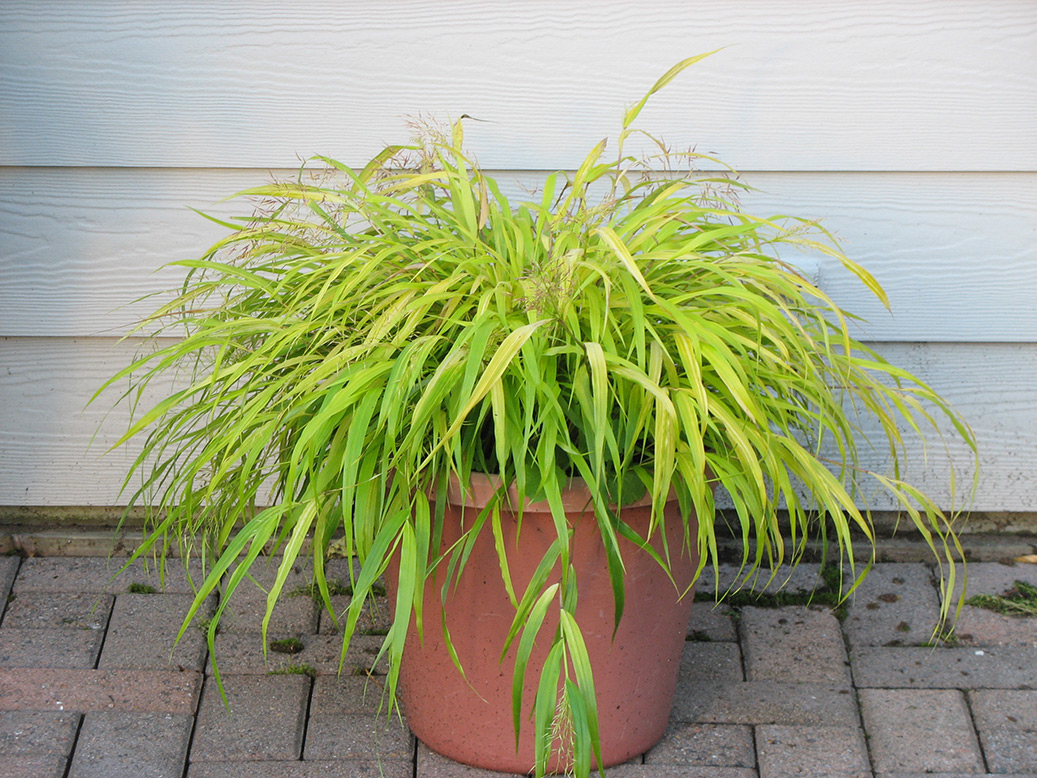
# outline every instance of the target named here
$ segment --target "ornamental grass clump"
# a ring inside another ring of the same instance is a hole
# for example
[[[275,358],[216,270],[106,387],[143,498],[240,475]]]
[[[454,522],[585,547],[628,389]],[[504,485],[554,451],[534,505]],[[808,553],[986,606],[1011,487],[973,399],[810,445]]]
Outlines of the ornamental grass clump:
[[[586,776],[598,745],[592,673],[575,613],[579,587],[570,563],[569,532],[559,495],[571,478],[586,481],[607,555],[617,622],[626,608],[620,537],[648,544],[618,517],[615,507],[650,494],[656,508],[650,536],[661,535],[665,497],[674,490],[685,515],[698,514],[697,531],[684,531],[684,544],[701,553],[700,567],[718,562],[717,534],[725,532],[714,501],[715,485],[728,497],[746,571],[799,561],[809,540],[824,538],[852,571],[843,588],[850,590],[868,567],[854,564],[851,543],[874,544],[871,516],[861,505],[876,486],[893,498],[939,559],[948,593],[953,585],[958,547],[949,519],[933,499],[899,478],[905,435],[930,432],[947,423],[973,448],[975,440],[965,423],[932,389],[852,337],[845,313],[787,259],[794,250],[832,258],[888,306],[880,285],[814,222],[783,216],[758,217],[740,210],[733,172],[697,174],[695,153],[627,154],[636,119],[646,100],[701,55],[678,64],[626,113],[614,145],[598,143],[575,172],[552,172],[529,199],[514,203],[463,149],[463,122],[382,151],[361,170],[316,156],[294,182],[271,184],[241,193],[259,205],[200,258],[176,262],[187,274],[176,298],[158,310],[146,325],[165,337],[108,383],[130,382],[125,398],[135,402],[160,376],[179,374],[181,387],[138,415],[119,444],[142,437],[129,503],[147,505],[148,529],[137,557],[176,544],[205,553],[206,572],[187,622],[220,586],[224,595],[208,628],[210,647],[225,604],[259,559],[274,547],[281,553],[263,629],[299,556],[309,556],[318,593],[331,611],[325,560],[331,547],[359,561],[343,635],[343,658],[366,602],[394,554],[400,560],[393,619],[381,649],[390,667],[386,685],[391,701],[409,623],[439,630],[439,614],[422,613],[423,589],[434,567],[456,581],[477,533],[494,532],[500,511],[488,508],[447,555],[438,555],[447,482],[476,472],[496,474],[522,498],[550,503],[558,537],[544,563],[557,586],[539,578],[512,593],[516,616],[507,643],[540,626],[545,608],[558,613],[559,629],[538,639],[550,643],[553,684],[542,684],[536,700],[516,700],[516,727],[535,726],[540,772],[547,763],[552,732],[564,723],[572,737],[575,771]],[[867,420],[892,463],[884,474],[863,469],[858,456],[859,427]],[[653,552],[663,567],[676,549]],[[500,547],[502,575],[509,586],[506,551]]]

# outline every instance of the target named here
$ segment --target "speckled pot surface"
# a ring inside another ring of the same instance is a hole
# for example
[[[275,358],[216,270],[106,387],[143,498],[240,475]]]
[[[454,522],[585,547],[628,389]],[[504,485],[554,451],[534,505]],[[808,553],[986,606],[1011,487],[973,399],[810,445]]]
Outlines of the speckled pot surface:
[[[532,720],[524,720],[517,752],[513,728],[511,695],[514,646],[501,664],[500,655],[514,612],[502,582],[492,534],[487,528],[476,544],[457,588],[452,590],[446,604],[446,622],[467,678],[461,678],[446,649],[439,623],[441,577],[426,584],[424,643],[420,643],[412,623],[401,668],[400,692],[406,719],[418,738],[435,751],[460,762],[503,772],[524,773],[534,766]],[[679,601],[677,589],[651,557],[627,541],[621,541],[626,573],[626,609],[613,642],[614,604],[603,547],[592,513],[586,512],[588,490],[579,484],[564,497],[574,531],[572,550],[579,589],[577,620],[583,630],[594,671],[604,766],[621,763],[649,749],[663,735],[670,712],[692,604],[691,592]],[[509,565],[518,597],[556,535],[546,503],[537,503],[526,508],[517,547],[513,515],[503,522]],[[475,476],[465,500],[456,484],[449,492],[443,547],[455,542],[463,522],[471,522],[493,493],[494,484],[487,476]],[[523,698],[524,708],[530,711],[543,660],[557,621],[557,610],[550,614],[532,655]],[[675,498],[665,506],[668,540],[672,557],[683,541],[683,525]],[[647,531],[651,508],[647,500],[622,508],[622,518],[642,535]],[[682,590],[693,578],[698,556],[672,558],[675,580]],[[396,570],[389,569],[390,590]]]

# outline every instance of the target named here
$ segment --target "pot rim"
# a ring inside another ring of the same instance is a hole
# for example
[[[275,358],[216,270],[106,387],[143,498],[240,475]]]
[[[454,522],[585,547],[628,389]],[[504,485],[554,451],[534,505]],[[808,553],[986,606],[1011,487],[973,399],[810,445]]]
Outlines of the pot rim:
[[[447,490],[447,501],[452,505],[480,510],[488,505],[498,492],[502,483],[500,476],[495,474],[488,474],[472,471],[466,488],[462,485],[456,473],[451,473]],[[592,509],[592,499],[591,492],[584,479],[573,476],[562,489],[562,505],[566,512],[580,513]],[[547,501],[531,501],[527,498],[524,503],[523,513],[551,513],[551,508]],[[638,500],[620,506],[609,505],[616,510],[649,506],[653,505],[650,490]],[[508,488],[508,508],[514,511],[519,502],[517,489],[513,485]],[[672,488],[667,503],[676,500],[676,493]]]

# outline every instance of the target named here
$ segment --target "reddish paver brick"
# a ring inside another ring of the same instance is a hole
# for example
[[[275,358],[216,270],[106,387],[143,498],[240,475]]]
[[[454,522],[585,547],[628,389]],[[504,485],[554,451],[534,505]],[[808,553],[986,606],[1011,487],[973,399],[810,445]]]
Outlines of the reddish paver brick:
[[[874,769],[877,773],[903,771],[932,772],[983,772],[983,763],[963,694],[955,690],[863,689],[859,691],[865,730],[868,735]]]
[[[757,729],[757,747],[759,751],[760,778],[784,778],[795,775],[810,778],[872,778],[865,744],[859,728],[813,726],[809,727],[764,725]]]
[[[11,668],[0,670],[0,710],[51,710],[76,711],[115,710],[172,713],[191,713],[195,710],[201,686],[201,674],[195,672],[117,671],[66,669]]]
[[[780,724],[814,726],[858,726],[859,722],[855,697],[850,689],[839,686],[771,681],[688,684],[677,696],[670,719],[685,722],[743,724]]]
[[[96,666],[98,656],[105,636],[103,630],[57,628],[39,629],[11,629],[0,626],[0,667],[92,668]]]
[[[390,760],[402,760],[412,758],[414,751],[414,737],[406,726],[395,716],[391,719],[383,715],[357,714],[313,714],[307,727],[304,760],[361,759],[374,760],[380,758]]]
[[[69,770],[69,778],[138,778],[143,775],[152,778],[178,778],[182,776],[193,723],[192,715],[105,711],[86,713]]]
[[[10,757],[0,756],[0,778],[65,778],[67,761],[64,757],[56,755],[40,755],[36,756]]]
[[[374,760],[352,760],[316,761],[283,761],[249,762],[244,773],[240,762],[208,762],[192,764],[188,769],[187,778],[412,778],[414,769],[413,759],[408,761]]]
[[[81,594],[66,592],[28,592],[17,594],[13,601],[9,603],[4,615],[3,626],[9,628],[56,628],[104,630],[107,624],[113,601],[111,595]]]
[[[189,627],[174,649],[174,643],[181,624],[194,599],[191,595],[169,594],[121,594],[116,597],[103,650],[98,666],[103,669],[162,669],[178,667],[193,670],[203,670],[207,651],[205,637],[198,628]],[[198,618],[210,616],[214,603],[209,601]]]
[[[742,608],[742,628],[745,653],[746,675],[748,680],[774,680],[845,685],[850,686],[850,676],[845,649],[839,623],[829,610],[797,606],[776,608]]]
[[[851,649],[852,672],[856,686],[871,688],[929,688],[952,689],[998,688],[1005,689],[1031,688],[1037,685],[1037,647],[1002,646],[998,647],[944,647],[935,649],[926,647],[864,647]]]
[[[664,764],[714,766],[752,767],[756,764],[753,733],[751,727],[738,725],[671,723],[663,737],[645,756],[645,764]]]
[[[915,645],[929,642],[939,619],[939,598],[928,566],[916,563],[886,563],[875,565],[849,600],[843,628],[851,645]]]
[[[262,761],[299,759],[301,754],[307,702],[310,689],[310,678],[297,675],[267,676],[232,675],[223,677],[226,699],[222,697],[216,683],[211,679],[207,680],[198,713],[196,728],[190,754],[191,762],[214,761]]]
[[[70,754],[80,722],[80,714],[63,712],[17,711],[0,712],[0,758],[59,755],[63,759]]]

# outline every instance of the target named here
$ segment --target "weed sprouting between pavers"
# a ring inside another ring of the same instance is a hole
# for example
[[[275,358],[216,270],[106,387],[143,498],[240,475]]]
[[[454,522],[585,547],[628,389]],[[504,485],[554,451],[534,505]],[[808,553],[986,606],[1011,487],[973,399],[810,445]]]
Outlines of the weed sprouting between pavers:
[[[154,586],[147,584],[136,582],[134,582],[128,585],[127,591],[128,593],[137,594],[155,594],[159,591]]]

